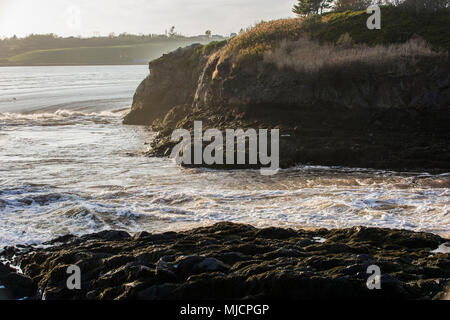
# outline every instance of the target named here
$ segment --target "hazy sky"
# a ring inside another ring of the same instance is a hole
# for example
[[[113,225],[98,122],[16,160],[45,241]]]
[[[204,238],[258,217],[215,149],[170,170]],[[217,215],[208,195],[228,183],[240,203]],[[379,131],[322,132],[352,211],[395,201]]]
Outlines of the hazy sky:
[[[120,33],[163,33],[172,26],[176,26],[177,31],[185,35],[192,35],[203,34],[207,29],[211,29],[213,33],[226,35],[239,30],[261,20],[267,20],[293,16],[291,9],[296,0],[0,0],[0,37],[16,35],[23,36],[32,33],[54,33],[65,36],[70,35],[92,36],[96,31],[105,36],[111,32]]]

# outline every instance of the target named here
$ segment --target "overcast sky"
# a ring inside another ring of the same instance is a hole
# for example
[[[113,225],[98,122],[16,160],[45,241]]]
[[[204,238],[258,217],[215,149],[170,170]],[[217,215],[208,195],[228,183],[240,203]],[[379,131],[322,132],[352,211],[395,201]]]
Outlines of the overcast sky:
[[[203,34],[209,28],[216,34],[227,35],[262,20],[268,20],[293,16],[291,9],[296,0],[0,0],[0,37],[16,35],[23,36],[32,33],[54,33],[65,36],[73,35],[92,36],[96,31],[103,35],[107,35],[112,32],[118,34],[123,32],[139,34],[157,33],[162,34],[173,25],[177,31],[185,35],[192,35]]]

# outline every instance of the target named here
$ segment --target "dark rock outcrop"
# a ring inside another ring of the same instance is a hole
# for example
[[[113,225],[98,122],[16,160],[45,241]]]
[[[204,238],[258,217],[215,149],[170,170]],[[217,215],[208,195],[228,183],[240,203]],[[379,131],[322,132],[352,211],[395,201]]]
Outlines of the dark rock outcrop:
[[[444,297],[450,278],[450,255],[430,253],[446,241],[436,235],[395,230],[367,228],[361,227],[342,230],[320,230],[316,231],[290,230],[275,228],[257,229],[252,226],[228,223],[221,223],[212,226],[179,233],[147,234],[131,237],[123,233],[109,232],[89,236],[59,238],[52,247],[45,249],[5,250],[1,257],[10,260],[21,267],[25,276],[18,275],[9,268],[0,267],[0,284],[14,290],[23,287],[13,297],[25,295],[48,299],[141,299],[145,300],[184,299],[401,299],[431,299]],[[67,267],[76,264],[81,270],[81,290],[69,291],[66,286]],[[368,290],[367,285],[367,268],[375,264],[381,268],[381,290]],[[22,291],[34,288],[33,294]]]
[[[210,128],[226,129],[253,128],[280,129],[282,137],[280,143],[280,154],[281,168],[299,164],[332,165],[389,169],[432,169],[448,171],[450,162],[450,133],[447,126],[450,121],[450,67],[447,58],[430,58],[398,71],[397,67],[373,68],[369,65],[343,66],[323,70],[314,74],[301,73],[287,68],[281,69],[263,60],[250,61],[244,64],[236,64],[232,56],[223,45],[207,51],[198,45],[173,52],[150,64],[152,73],[139,87],[135,95],[132,109],[125,119],[125,124],[141,124],[150,125],[161,134],[152,142],[151,156],[168,156],[174,144],[169,139],[174,128],[192,129],[194,120],[203,120],[203,130]]]
[[[203,59],[201,52],[203,45],[197,44],[188,47],[179,49],[167,55],[164,55],[159,59],[153,61],[149,64],[150,74],[138,87],[134,97],[133,107],[133,111],[125,117],[124,124],[136,124],[140,125],[149,124],[156,119],[160,117],[164,118],[169,111],[176,106],[192,104],[198,81],[202,67],[202,63],[198,63]],[[171,73],[171,77],[166,76]]]
[[[33,297],[36,293],[36,288],[31,279],[25,276],[20,274],[14,269],[4,264],[0,263],[0,300],[22,299],[24,298]]]

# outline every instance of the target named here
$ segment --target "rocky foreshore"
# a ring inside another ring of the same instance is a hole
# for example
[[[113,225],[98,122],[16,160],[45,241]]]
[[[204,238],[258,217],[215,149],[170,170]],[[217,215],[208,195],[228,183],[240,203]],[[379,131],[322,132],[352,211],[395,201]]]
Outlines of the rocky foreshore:
[[[65,236],[51,241],[42,248],[27,246],[6,247],[0,253],[4,265],[0,265],[0,298],[17,299],[21,298],[54,300],[67,299],[108,300],[117,299],[164,300],[197,299],[203,300],[220,299],[276,299],[439,299],[444,297],[450,278],[450,254],[431,252],[447,242],[437,235],[396,230],[356,227],[351,229],[310,231],[274,228],[260,229],[247,225],[221,223],[212,226],[176,233],[151,234],[144,232],[133,236],[121,231],[107,231],[81,237]],[[73,264],[81,269],[81,290],[67,290],[67,268]],[[368,290],[368,266],[377,265],[381,270],[381,290]],[[21,268],[22,274],[7,265],[5,260]]]

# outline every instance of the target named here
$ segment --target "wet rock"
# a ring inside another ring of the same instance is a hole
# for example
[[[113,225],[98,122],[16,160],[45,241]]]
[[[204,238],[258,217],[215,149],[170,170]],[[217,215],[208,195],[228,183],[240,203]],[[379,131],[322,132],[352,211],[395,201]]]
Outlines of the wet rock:
[[[152,236],[151,235],[150,233],[143,231],[145,232],[141,232],[137,234],[132,238],[135,240],[143,240],[147,239]]]
[[[262,255],[263,258],[266,259],[287,258],[285,257],[301,257],[306,255],[301,252],[301,251],[297,249],[281,248],[271,252]]]
[[[118,241],[130,238],[131,237],[127,232],[121,231],[103,231],[98,233],[89,235],[82,237],[83,240],[92,240],[99,239],[109,241]]]
[[[299,247],[307,247],[314,244],[315,243],[311,240],[307,239],[304,239],[298,242],[298,244]]]
[[[293,237],[297,235],[295,231],[286,229],[278,228],[268,228],[258,231],[256,234],[257,237],[265,238],[270,239],[287,239],[291,237]]]
[[[187,257],[181,257],[175,262],[174,266],[178,272],[185,277],[192,275],[207,272],[226,271],[230,268],[221,261],[217,259],[209,257],[197,256],[189,256]]]
[[[69,242],[75,238],[77,238],[73,235],[65,235],[44,243],[44,245],[54,245],[60,243],[65,243]]]
[[[250,259],[251,258],[239,252],[227,252],[219,255],[218,256],[219,259],[224,262],[224,263],[233,265],[235,263],[241,261],[245,261]]]
[[[132,238],[123,233],[105,233],[71,239],[67,242],[56,241],[54,246],[46,248],[8,248],[1,253],[0,257],[11,257],[21,267],[25,275],[19,275],[11,268],[0,264],[0,285],[7,282],[8,296],[3,288],[0,292],[6,298],[35,297],[48,300],[77,299],[109,300],[114,299],[146,299],[151,300],[174,299],[252,299],[256,298],[279,299],[432,299],[445,296],[450,277],[450,254],[431,252],[447,240],[434,235],[397,230],[366,228],[308,231],[272,228],[259,230],[251,226],[229,223],[220,223],[211,226],[178,233],[144,234]],[[81,270],[82,290],[71,291],[66,289],[67,266],[77,264]],[[367,268],[376,264],[381,270],[381,280],[382,290],[369,290],[366,283],[369,276]],[[327,239],[323,244],[312,240],[316,237]]]
[[[170,266],[162,257],[157,263],[155,273],[159,280],[166,282],[176,282],[177,277],[175,271],[175,269]]]
[[[16,270],[5,265],[0,262],[0,300],[5,299],[19,299],[27,297],[29,298],[33,297],[36,293],[36,288],[31,279],[30,278],[20,274],[18,274]]]

